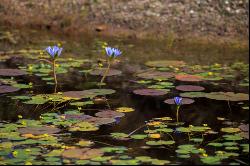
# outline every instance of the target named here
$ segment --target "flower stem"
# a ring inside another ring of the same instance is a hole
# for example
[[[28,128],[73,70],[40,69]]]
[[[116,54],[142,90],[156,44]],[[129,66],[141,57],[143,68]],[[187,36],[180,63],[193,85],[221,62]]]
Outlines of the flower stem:
[[[178,124],[179,120],[179,112],[180,106],[177,106],[176,116],[177,122]]]
[[[102,84],[105,78],[109,72],[111,64],[110,60],[108,60],[108,66],[102,78],[100,83]]]
[[[54,58],[53,62],[52,67],[54,79],[56,85],[57,85],[57,81],[56,72],[55,66],[56,68],[56,60]]]

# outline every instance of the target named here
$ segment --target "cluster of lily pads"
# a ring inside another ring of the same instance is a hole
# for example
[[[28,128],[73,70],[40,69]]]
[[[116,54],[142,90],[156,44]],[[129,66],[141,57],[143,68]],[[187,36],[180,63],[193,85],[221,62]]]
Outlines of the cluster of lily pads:
[[[248,141],[249,125],[245,123],[227,124],[227,119],[218,117],[218,121],[224,122],[220,129],[214,129],[206,124],[194,125],[178,119],[179,115],[173,118],[168,115],[172,107],[165,112],[166,116],[147,120],[142,126],[128,133],[122,131],[112,132],[106,135],[97,134],[104,127],[119,126],[120,121],[129,114],[139,110],[123,105],[116,106],[109,103],[116,91],[109,88],[108,83],[111,79],[106,79],[107,84],[104,83],[105,78],[116,78],[122,75],[123,71],[114,68],[115,64],[115,58],[121,55],[121,51],[107,46],[105,50],[107,55],[106,62],[106,68],[96,62],[86,59],[60,58],[62,48],[56,46],[45,49],[51,58],[46,60],[43,52],[39,58],[30,55],[31,62],[17,66],[20,69],[0,69],[0,93],[9,97],[23,105],[36,106],[35,111],[42,111],[38,119],[26,119],[20,114],[16,122],[0,121],[0,164],[89,164],[94,165],[103,164],[126,165],[153,164],[158,165],[187,163],[195,161],[199,164],[241,164],[246,162],[241,159],[249,155],[249,146]],[[186,105],[192,106],[196,99],[217,100],[229,102],[237,102],[244,110],[248,110],[248,105],[249,95],[241,92],[227,91],[219,91],[211,92],[207,87],[211,86],[218,87],[234,83],[237,88],[248,88],[249,81],[248,74],[248,65],[241,63],[229,65],[214,64],[209,66],[189,65],[182,61],[163,60],[159,61],[150,61],[145,63],[144,69],[134,71],[126,81],[133,84],[133,89],[127,92],[140,99],[145,98],[155,98],[167,105],[177,105],[177,111]],[[39,78],[49,86],[63,85],[65,81],[59,77],[73,71],[81,72],[83,77],[91,75],[96,88],[66,91],[55,91],[49,94],[38,94],[32,91],[36,85],[29,78]],[[162,158],[157,158],[147,155],[139,154],[134,152],[155,150],[162,149],[174,155],[174,159],[169,156]],[[111,141],[123,144],[135,142],[133,147],[113,145],[98,138],[99,136]],[[43,50],[30,52],[36,54]],[[75,137],[79,132],[82,137]],[[5,62],[5,58],[0,61]],[[177,121],[172,120],[177,117]],[[236,78],[239,78],[235,83]]]

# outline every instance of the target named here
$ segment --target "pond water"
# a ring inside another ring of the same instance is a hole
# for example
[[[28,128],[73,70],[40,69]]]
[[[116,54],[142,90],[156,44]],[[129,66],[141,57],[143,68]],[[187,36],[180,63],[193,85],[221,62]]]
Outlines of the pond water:
[[[75,37],[47,32],[28,30],[20,32],[14,29],[11,33],[13,40],[1,38],[0,43],[0,83],[0,164],[129,164],[133,165],[142,164],[154,164],[158,165],[173,164],[248,164],[249,150],[248,138],[249,132],[249,104],[248,49],[239,44],[232,45],[226,44],[222,45],[202,43],[201,41],[185,42],[177,39],[173,44],[170,40],[158,41],[101,37],[97,35],[80,35]],[[64,49],[61,55],[58,59],[56,68],[58,83],[57,87],[54,83],[51,66],[42,61],[38,61],[40,57],[48,57],[43,50],[48,46],[56,45],[61,45]],[[122,52],[121,56],[117,58],[111,66],[110,76],[106,77],[104,86],[99,84],[107,65],[104,47],[108,45],[119,48]],[[179,108],[179,116],[176,115],[177,106],[172,99],[178,96],[184,97]],[[18,70],[4,70],[6,69],[20,69]]]

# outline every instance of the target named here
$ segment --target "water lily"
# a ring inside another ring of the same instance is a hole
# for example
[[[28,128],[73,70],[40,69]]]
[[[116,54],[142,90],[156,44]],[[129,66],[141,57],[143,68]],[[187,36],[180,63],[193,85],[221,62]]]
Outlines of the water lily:
[[[118,48],[106,47],[105,48],[106,53],[109,58],[108,59],[108,66],[102,78],[100,83],[102,84],[110,69],[111,64],[113,59],[121,55],[122,53]]]
[[[57,46],[50,46],[45,49],[50,56],[54,59],[60,56],[63,49],[64,48],[61,48]]]
[[[62,52],[63,48],[56,46],[48,46],[45,50],[50,56],[52,58],[51,60],[45,59],[39,59],[42,60],[50,64],[51,64],[53,72],[54,79],[56,86],[57,84],[56,70],[56,66],[57,68],[58,66],[56,63],[56,58],[60,56]]]
[[[174,101],[177,106],[176,114],[177,122],[179,122],[179,110],[182,103],[182,97],[174,97]]]
[[[174,101],[176,105],[180,106],[182,103],[182,97],[174,97]]]
[[[105,49],[106,53],[109,57],[114,58],[121,55],[122,53],[119,49],[110,47],[106,47]]]

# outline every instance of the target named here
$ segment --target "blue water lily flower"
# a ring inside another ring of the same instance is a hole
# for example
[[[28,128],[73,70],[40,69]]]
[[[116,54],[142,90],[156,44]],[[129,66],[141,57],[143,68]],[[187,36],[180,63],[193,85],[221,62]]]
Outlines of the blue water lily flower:
[[[61,55],[61,53],[63,49],[64,48],[61,48],[57,46],[53,46],[53,47],[50,46],[45,49],[50,56],[54,59]]]
[[[121,55],[122,53],[119,49],[110,47],[106,47],[106,49],[105,47],[106,53],[109,57],[114,58]]]
[[[182,97],[174,97],[174,101],[176,105],[180,106],[182,103]]]

